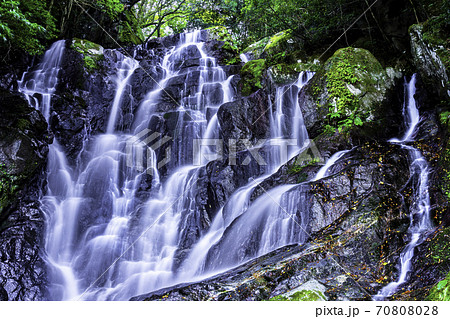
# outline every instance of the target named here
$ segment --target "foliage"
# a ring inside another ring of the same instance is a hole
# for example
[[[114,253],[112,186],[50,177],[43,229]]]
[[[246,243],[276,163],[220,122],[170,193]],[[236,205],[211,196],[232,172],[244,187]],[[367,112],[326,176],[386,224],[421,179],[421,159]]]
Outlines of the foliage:
[[[187,27],[190,5],[196,1],[182,0],[140,0],[132,7],[132,11],[136,19],[137,23],[142,31],[145,38],[164,36],[173,33],[181,32]]]
[[[331,102],[329,106],[329,112],[327,116],[329,121],[328,125],[326,127],[326,131],[330,133],[337,129],[340,131],[347,131],[355,125],[358,126],[364,124],[358,112],[359,100],[357,96],[350,91],[348,84],[355,85],[359,79],[354,72],[364,67],[353,63],[353,50],[350,48],[340,50],[340,54],[335,54],[335,55],[330,63],[330,68],[326,74],[327,80],[327,89]]]
[[[124,5],[118,0],[97,0],[96,2],[96,6],[100,8],[100,10],[106,13],[112,19],[116,19],[120,13],[124,11]]]
[[[30,54],[39,54],[43,52],[44,48],[44,41],[54,38],[56,33],[55,21],[49,12],[45,1],[35,0],[23,0],[19,1],[11,0],[5,0],[0,3],[0,48],[18,49],[28,52]]]

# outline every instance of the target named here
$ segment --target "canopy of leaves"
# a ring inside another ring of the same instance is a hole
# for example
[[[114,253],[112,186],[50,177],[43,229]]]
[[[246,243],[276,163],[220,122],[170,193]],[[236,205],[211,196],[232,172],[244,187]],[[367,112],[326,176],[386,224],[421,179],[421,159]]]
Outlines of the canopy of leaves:
[[[56,32],[55,21],[49,12],[45,1],[37,0],[23,0],[19,1],[9,0],[3,0],[0,4],[0,46],[9,50],[20,49],[32,54],[42,53],[44,47],[41,41],[55,37]]]

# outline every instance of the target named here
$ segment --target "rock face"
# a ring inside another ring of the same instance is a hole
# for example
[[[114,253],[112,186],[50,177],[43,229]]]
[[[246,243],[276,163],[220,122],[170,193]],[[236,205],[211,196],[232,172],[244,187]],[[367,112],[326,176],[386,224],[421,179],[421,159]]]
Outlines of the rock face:
[[[322,67],[314,76],[299,96],[299,102],[310,137],[314,138],[324,131],[334,132],[338,128],[354,132],[358,135],[363,135],[369,139],[393,137],[399,132],[390,128],[398,128],[398,121],[401,117],[400,108],[393,108],[392,105],[401,105],[401,101],[396,96],[396,89],[401,77],[400,73],[391,68],[384,69],[372,54],[368,50],[353,48],[345,48],[337,51]]]
[[[264,300],[283,294],[288,297],[301,290],[317,290],[321,292],[321,298],[329,300],[369,300],[389,279],[395,271],[398,255],[394,253],[406,243],[402,235],[408,226],[405,202],[408,188],[402,189],[407,182],[408,172],[408,155],[397,146],[386,144],[375,144],[371,143],[356,149],[343,158],[335,168],[331,176],[322,180],[310,183],[308,188],[303,187],[298,190],[308,192],[310,212],[309,231],[311,235],[307,243],[301,246],[289,246],[263,256],[225,273],[199,283],[185,284],[157,291],[147,295],[135,298],[135,300]]]
[[[43,173],[46,163],[46,158],[48,151],[48,144],[52,142],[52,137],[47,130],[47,124],[41,113],[28,106],[27,102],[20,96],[4,91],[0,91],[0,174],[1,178],[0,225],[0,297],[4,300],[42,300],[45,296],[45,285],[46,279],[44,262],[42,258],[44,216],[40,209],[38,200],[44,183]]]
[[[423,25],[412,25],[409,30],[410,34],[411,52],[414,60],[414,64],[417,69],[429,91],[434,93],[441,99],[448,99],[450,95],[449,79],[446,68],[437,52],[437,48],[435,48],[424,40],[423,33]]]

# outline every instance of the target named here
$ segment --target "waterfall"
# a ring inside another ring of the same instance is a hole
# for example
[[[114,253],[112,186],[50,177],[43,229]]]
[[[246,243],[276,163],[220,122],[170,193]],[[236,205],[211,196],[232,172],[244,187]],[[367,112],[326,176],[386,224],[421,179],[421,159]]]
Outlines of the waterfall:
[[[250,202],[251,195],[259,185],[277,171],[284,164],[308,146],[308,137],[297,98],[299,91],[313,76],[313,72],[301,72],[296,83],[276,88],[275,109],[271,103],[270,124],[271,137],[269,145],[268,168],[266,174],[251,180],[248,184],[236,190],[223,207],[220,208],[208,231],[193,248],[189,256],[184,263],[179,278],[193,277],[197,279],[223,271],[255,257],[260,256],[277,248],[293,243],[301,243],[306,239],[307,211],[306,207],[301,207],[305,202],[305,193],[296,189],[302,186],[294,185],[283,185],[266,192],[254,202]],[[281,150],[287,150],[287,143],[292,148],[284,154]]]
[[[181,254],[183,247],[192,240],[189,227],[193,225],[199,229],[199,210],[196,200],[199,191],[197,183],[209,162],[217,158],[210,144],[204,149],[196,148],[192,141],[200,139],[218,139],[221,135],[217,112],[221,105],[233,100],[232,76],[228,76],[213,57],[208,56],[200,30],[180,35],[179,44],[166,50],[158,66],[162,71],[162,77],[154,88],[146,94],[135,113],[130,133],[122,132],[117,122],[123,109],[124,97],[132,93],[131,84],[139,63],[136,59],[119,54],[115,55],[113,66],[117,71],[104,81],[115,83],[115,94],[110,106],[106,133],[84,138],[82,150],[74,167],[69,164],[63,148],[56,139],[50,148],[47,172],[47,189],[40,200],[46,219],[45,249],[50,283],[49,290],[50,298],[56,300],[126,300],[133,296],[232,267],[285,245],[306,241],[308,218],[303,185],[282,185],[269,190],[252,202],[251,197],[256,188],[273,175],[278,169],[308,146],[308,137],[298,102],[298,92],[312,76],[312,72],[302,72],[295,83],[277,88],[274,102],[270,104],[270,138],[264,146],[268,154],[268,163],[266,172],[235,191],[224,205],[218,211],[208,228],[191,243],[186,255]],[[56,88],[58,71],[64,54],[64,41],[58,41],[46,52],[41,63],[24,75],[18,85],[31,105],[41,110],[49,121],[51,111],[51,100]],[[162,155],[146,144],[156,138],[150,133],[151,121],[161,115],[158,110],[161,101],[173,104],[176,115],[174,134],[170,143],[173,155],[162,176],[158,161]],[[167,91],[181,81],[179,100],[174,100]],[[142,184],[149,185],[145,195],[139,193]],[[194,58],[199,60],[192,66],[186,66],[187,61]],[[240,247],[235,246],[237,237],[241,242]]]
[[[413,197],[410,209],[410,223],[408,233],[410,240],[400,255],[399,276],[397,280],[382,288],[374,298],[374,300],[383,300],[391,296],[398,291],[401,286],[407,282],[409,273],[412,269],[412,259],[414,256],[414,249],[425,240],[425,233],[433,226],[430,217],[430,202],[428,186],[429,167],[427,162],[419,150],[406,144],[406,142],[412,141],[418,125],[420,121],[420,117],[414,96],[415,92],[416,75],[414,74],[409,82],[405,82],[405,94],[403,112],[405,123],[407,130],[404,136],[400,139],[391,139],[390,142],[399,144],[403,148],[408,151],[410,162],[410,179],[415,182]]]
[[[316,174],[312,181],[316,181],[318,180],[326,177],[329,170],[334,164],[346,154],[351,151],[349,150],[342,150],[344,151],[339,151],[332,155],[325,164]]]
[[[249,60],[246,54],[245,53],[241,53],[240,56],[240,58],[243,63],[247,63]]]
[[[42,60],[33,71],[24,73],[20,81],[18,81],[19,91],[24,94],[30,106],[40,110],[46,119],[47,121],[49,119],[50,113],[51,98],[56,89],[58,79],[58,75],[60,68],[60,64],[63,56],[65,45],[65,40],[61,40],[54,43],[46,52]],[[41,101],[38,100],[40,96]]]

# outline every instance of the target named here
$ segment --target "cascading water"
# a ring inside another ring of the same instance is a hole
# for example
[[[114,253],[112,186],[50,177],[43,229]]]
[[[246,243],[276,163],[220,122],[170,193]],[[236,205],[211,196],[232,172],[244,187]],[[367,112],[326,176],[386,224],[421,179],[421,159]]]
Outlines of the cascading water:
[[[239,264],[251,258],[256,257],[282,246],[295,242],[302,242],[305,238],[306,218],[297,218],[298,203],[306,202],[300,199],[302,192],[291,191],[299,185],[286,185],[278,187],[264,194],[253,203],[249,201],[256,187],[278,170],[281,166],[307,146],[308,142],[308,137],[297,98],[299,91],[313,76],[312,72],[302,72],[297,82],[293,84],[277,88],[275,99],[275,108],[271,105],[270,121],[271,133],[267,170],[267,174],[251,180],[248,184],[238,189],[218,212],[209,230],[194,247],[184,263],[183,271],[178,277],[202,277],[206,274],[210,275]],[[287,152],[287,144],[292,148]]]
[[[416,105],[416,101],[414,96],[415,92],[416,75],[414,74],[409,82],[405,82],[405,99],[403,111],[407,131],[401,139],[391,139],[390,142],[399,144],[408,151],[410,162],[410,178],[414,183],[414,191],[410,211],[410,225],[408,231],[410,237],[410,241],[401,253],[400,257],[399,274],[399,278],[395,281],[390,283],[374,296],[374,300],[383,300],[391,296],[398,291],[401,286],[407,282],[408,276],[412,268],[412,259],[414,256],[414,249],[425,240],[424,235],[433,226],[430,217],[430,201],[428,187],[429,166],[427,162],[420,151],[406,143],[412,141],[416,132],[417,127],[420,121],[420,116]]]
[[[189,224],[199,218],[195,200],[198,191],[196,184],[207,163],[216,158],[192,147],[193,139],[218,139],[220,128],[217,116],[219,106],[233,99],[232,76],[228,77],[213,57],[207,56],[199,31],[181,35],[178,45],[168,50],[160,65],[163,75],[155,89],[148,93],[136,112],[130,134],[116,131],[125,95],[131,95],[131,81],[139,63],[135,59],[116,54],[116,74],[109,79],[117,85],[111,107],[105,133],[84,140],[83,156],[79,155],[75,168],[69,165],[63,150],[56,139],[50,149],[48,164],[48,188],[41,200],[46,217],[46,250],[51,285],[49,289],[52,299],[122,300],[182,281],[191,280],[197,276],[233,266],[287,244],[303,242],[306,237],[307,216],[300,204],[305,192],[298,191],[299,185],[285,185],[274,188],[252,202],[250,198],[256,187],[307,146],[307,135],[297,98],[300,88],[313,76],[310,72],[302,73],[296,83],[278,88],[270,116],[271,138],[265,146],[269,154],[266,173],[237,190],[219,211],[208,229],[192,247],[187,255],[177,265],[178,252],[189,234],[185,234]],[[136,137],[147,130],[161,100],[168,93],[164,89],[181,78],[196,83],[191,86],[186,85],[181,94],[171,152],[177,157],[171,160],[165,177],[160,177],[157,153]],[[49,49],[35,71],[24,74],[19,86],[31,104],[42,111],[49,121],[51,111],[51,99],[56,87],[58,70],[64,51],[64,41],[58,41]],[[138,195],[140,184],[150,175],[151,188],[145,200]],[[183,67],[185,56],[198,56],[199,64],[195,67]],[[243,241],[241,247],[231,247],[237,236]],[[141,157],[144,153],[150,166],[144,169]],[[236,254],[225,256],[230,247]],[[200,160],[194,166],[191,160],[196,158]],[[251,236],[256,229],[258,236]],[[39,103],[39,93],[43,102]]]

